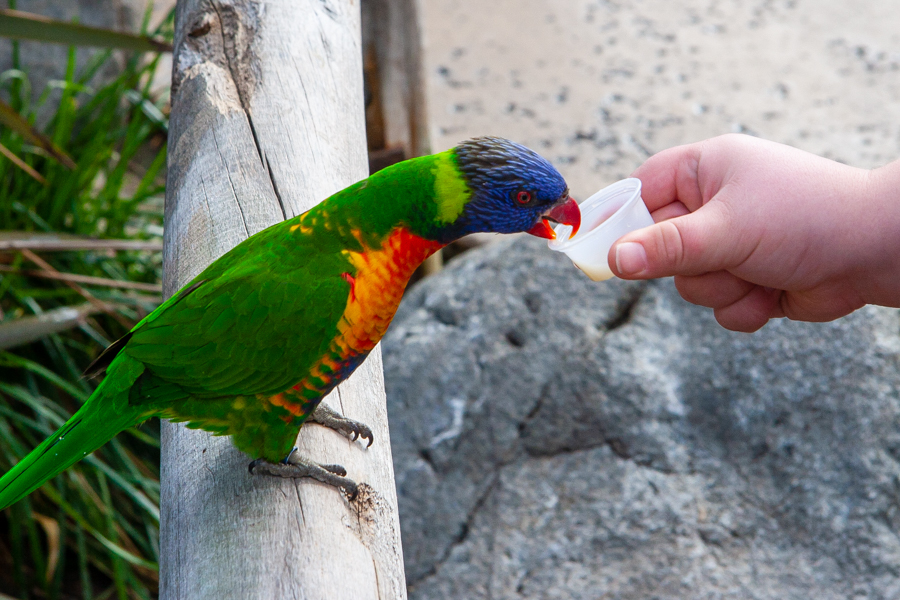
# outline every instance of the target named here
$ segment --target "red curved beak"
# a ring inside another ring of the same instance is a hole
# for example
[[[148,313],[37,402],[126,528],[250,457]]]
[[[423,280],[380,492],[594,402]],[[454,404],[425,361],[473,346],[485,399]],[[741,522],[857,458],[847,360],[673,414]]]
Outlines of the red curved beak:
[[[556,234],[549,222],[557,223],[572,226],[572,231],[569,237],[573,237],[578,231],[581,223],[581,214],[577,203],[570,195],[565,202],[556,206],[542,217],[527,233],[535,236],[553,240],[556,238]]]

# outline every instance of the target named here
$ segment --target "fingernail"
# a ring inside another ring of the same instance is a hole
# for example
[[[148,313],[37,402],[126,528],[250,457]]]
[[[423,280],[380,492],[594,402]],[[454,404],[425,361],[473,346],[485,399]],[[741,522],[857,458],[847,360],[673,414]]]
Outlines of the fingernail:
[[[617,244],[615,254],[616,266],[621,275],[637,276],[648,268],[648,258],[645,250],[640,243],[631,242]]]

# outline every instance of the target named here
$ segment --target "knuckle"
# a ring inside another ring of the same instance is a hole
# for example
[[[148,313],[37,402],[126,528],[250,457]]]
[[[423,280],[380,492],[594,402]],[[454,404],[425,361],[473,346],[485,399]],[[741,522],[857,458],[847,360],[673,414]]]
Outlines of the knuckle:
[[[660,237],[659,241],[660,247],[660,253],[666,266],[673,268],[677,271],[683,266],[685,257],[685,246],[682,232],[678,225],[677,220],[663,221],[659,226]]]

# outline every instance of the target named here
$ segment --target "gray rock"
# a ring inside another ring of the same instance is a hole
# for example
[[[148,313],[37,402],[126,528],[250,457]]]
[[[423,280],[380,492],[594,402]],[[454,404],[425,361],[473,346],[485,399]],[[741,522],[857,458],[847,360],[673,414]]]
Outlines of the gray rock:
[[[669,281],[592,283],[538,240],[524,236],[469,253],[409,292],[384,343],[384,362],[410,599],[595,598],[888,599],[900,597],[900,313],[871,306],[835,323],[807,324],[776,320],[752,336],[728,332],[716,324],[710,311],[684,303]]]

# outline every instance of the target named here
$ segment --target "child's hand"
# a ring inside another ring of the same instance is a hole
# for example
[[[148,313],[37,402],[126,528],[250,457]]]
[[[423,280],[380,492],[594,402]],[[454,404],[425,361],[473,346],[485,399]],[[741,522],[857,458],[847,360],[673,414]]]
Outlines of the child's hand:
[[[650,158],[632,175],[643,180],[642,196],[657,224],[624,236],[611,248],[608,261],[615,274],[626,279],[644,279],[674,275],[677,289],[686,300],[715,309],[716,320],[726,328],[748,332],[757,330],[771,318],[782,317],[810,321],[827,321],[843,316],[868,303],[900,306],[900,161],[874,171],[853,168],[776,143],[741,135],[727,135],[698,143],[669,149]]]

